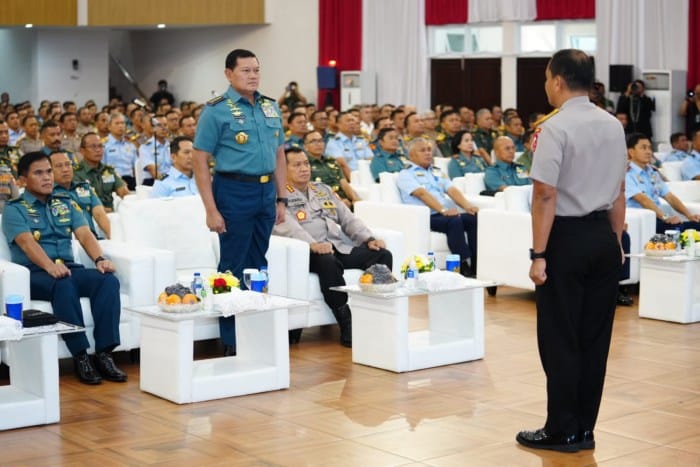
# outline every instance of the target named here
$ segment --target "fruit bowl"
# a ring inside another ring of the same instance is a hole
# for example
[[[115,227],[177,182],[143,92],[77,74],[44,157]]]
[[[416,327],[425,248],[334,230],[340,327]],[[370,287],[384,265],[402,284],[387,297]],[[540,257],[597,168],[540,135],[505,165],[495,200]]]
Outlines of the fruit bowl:
[[[649,249],[645,249],[644,252],[646,256],[658,257],[673,256],[679,254],[676,250],[663,250]]]
[[[358,284],[361,290],[365,292],[374,293],[387,293],[395,291],[400,285],[400,282],[396,282],[392,283],[383,284],[365,283],[360,283]]]
[[[191,304],[173,304],[171,305],[162,303],[158,303],[159,309],[164,312],[175,313],[186,313],[199,311],[202,307],[202,302]]]

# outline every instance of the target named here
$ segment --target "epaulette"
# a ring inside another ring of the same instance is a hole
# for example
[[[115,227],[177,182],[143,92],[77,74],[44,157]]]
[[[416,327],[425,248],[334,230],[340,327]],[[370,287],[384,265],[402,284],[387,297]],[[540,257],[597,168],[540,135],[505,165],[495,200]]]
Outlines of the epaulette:
[[[437,134],[436,138],[436,142],[442,142],[446,139],[446,135],[443,133],[441,132]]]
[[[261,99],[265,99],[272,102],[276,102],[276,99],[263,95],[260,95],[260,97]]]
[[[106,136],[100,139],[100,140],[102,144],[104,144],[108,141],[109,137],[110,136]]]
[[[534,123],[533,126],[536,127],[538,126],[555,115],[559,112],[559,108],[556,108],[551,112],[541,118]]]
[[[289,193],[293,193],[295,191],[293,187],[289,184],[288,185],[287,183],[286,188]]]
[[[209,105],[213,106],[218,104],[225,100],[225,98],[223,95],[219,95],[212,98],[207,101],[207,105]]]
[[[168,178],[169,176],[169,174],[167,173],[163,175],[160,178],[160,180],[164,180]]]

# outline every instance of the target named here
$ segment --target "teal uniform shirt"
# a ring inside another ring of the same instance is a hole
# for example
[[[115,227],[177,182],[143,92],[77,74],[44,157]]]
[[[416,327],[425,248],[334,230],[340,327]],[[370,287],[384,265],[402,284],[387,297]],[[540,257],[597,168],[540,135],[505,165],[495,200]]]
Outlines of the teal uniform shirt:
[[[375,181],[378,182],[380,173],[385,172],[393,173],[401,171],[409,162],[403,155],[398,152],[391,154],[383,150],[379,147],[376,148],[375,154],[370,163],[370,170]]]
[[[167,174],[160,180],[156,180],[150,193],[150,198],[177,197],[190,196],[199,194],[194,176],[189,177],[178,170],[174,166],[169,169]]]
[[[445,178],[443,172],[438,168],[431,166],[425,169],[411,162],[409,166],[398,173],[397,186],[399,190],[402,202],[405,204],[425,206],[425,204],[418,198],[410,194],[419,188],[423,188],[439,201],[443,206],[448,209],[458,207],[446,193],[453,185],[449,179]],[[437,212],[431,209],[431,215]]]
[[[285,141],[284,145],[286,150],[287,149],[292,147],[296,147],[302,149],[303,149],[304,146],[303,139],[299,137],[294,135],[290,135]]]
[[[2,226],[3,232],[8,242],[12,261],[20,265],[31,266],[32,262],[24,252],[15,242],[15,238],[20,234],[26,232],[31,233],[51,260],[61,259],[69,262],[73,262],[72,235],[73,231],[87,224],[81,209],[68,193],[54,193],[49,196],[45,204],[26,190],[21,196],[7,203],[2,217]]]
[[[528,185],[532,183],[527,170],[522,165],[515,163],[509,164],[498,159],[494,165],[487,167],[485,170],[484,182],[487,190],[496,191],[503,185],[510,186],[515,186]]]
[[[284,134],[279,107],[274,100],[255,92],[253,105],[230,86],[225,94],[209,101],[200,115],[193,147],[214,155],[214,171],[244,174],[256,176],[271,173],[275,170],[277,149],[284,144]]]
[[[92,213],[95,207],[102,206],[102,204],[94,189],[90,186],[88,182],[78,181],[73,181],[69,189],[67,189],[59,185],[54,185],[54,193],[66,193],[77,203],[81,210],[90,229],[96,237],[98,236]]]
[[[463,176],[468,173],[477,173],[484,172],[486,165],[482,158],[474,155],[467,157],[464,153],[460,152],[457,156],[452,156],[448,164],[448,175],[450,179]]]

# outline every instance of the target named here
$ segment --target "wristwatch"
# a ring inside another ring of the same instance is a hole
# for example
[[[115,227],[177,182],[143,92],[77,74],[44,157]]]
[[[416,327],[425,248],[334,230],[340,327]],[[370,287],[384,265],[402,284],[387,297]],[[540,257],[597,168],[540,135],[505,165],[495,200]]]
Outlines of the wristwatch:
[[[535,252],[534,249],[530,248],[529,250],[530,254],[530,260],[540,259],[544,259],[545,257],[546,252],[545,251],[539,252]]]
[[[280,203],[284,204],[285,207],[288,207],[288,198],[286,197],[277,197],[276,199],[276,203]]]

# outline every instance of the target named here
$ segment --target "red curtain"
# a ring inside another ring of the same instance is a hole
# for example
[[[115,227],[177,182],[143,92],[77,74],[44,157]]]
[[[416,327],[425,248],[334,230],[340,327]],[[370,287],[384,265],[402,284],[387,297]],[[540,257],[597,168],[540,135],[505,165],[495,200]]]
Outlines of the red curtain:
[[[700,0],[689,0],[689,13],[688,18],[689,22],[688,53],[688,62],[687,67],[688,71],[687,78],[687,84],[688,88],[694,88],[696,84],[700,83],[700,27],[698,26],[697,19],[700,14]]]
[[[537,10],[537,16],[536,20],[555,20],[578,19],[595,19],[595,0],[537,0],[536,4]]]
[[[319,0],[319,65],[328,66],[330,60],[335,60],[338,72],[345,70],[360,70],[362,63],[361,59],[362,51],[362,0]],[[328,94],[334,107],[339,108],[339,86],[333,91],[319,90],[318,95],[317,106],[321,107],[327,102]],[[337,83],[340,83],[339,76],[337,76]]]
[[[468,22],[468,0],[425,0],[425,19],[426,25],[464,24]]]

